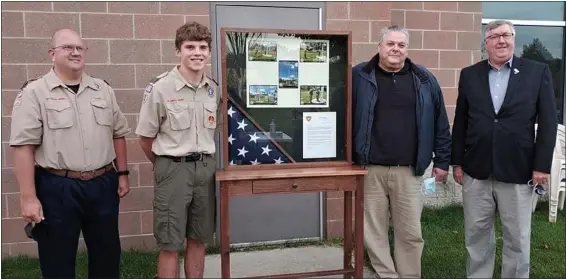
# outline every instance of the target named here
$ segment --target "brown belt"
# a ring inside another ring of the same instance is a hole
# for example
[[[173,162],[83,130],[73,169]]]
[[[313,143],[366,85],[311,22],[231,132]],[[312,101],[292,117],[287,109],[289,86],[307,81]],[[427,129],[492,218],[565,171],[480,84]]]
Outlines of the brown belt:
[[[83,180],[90,180],[102,175],[111,170],[114,168],[111,162],[110,164],[98,169],[90,171],[75,171],[60,169],[50,169],[46,168],[45,170],[53,174],[64,177]]]

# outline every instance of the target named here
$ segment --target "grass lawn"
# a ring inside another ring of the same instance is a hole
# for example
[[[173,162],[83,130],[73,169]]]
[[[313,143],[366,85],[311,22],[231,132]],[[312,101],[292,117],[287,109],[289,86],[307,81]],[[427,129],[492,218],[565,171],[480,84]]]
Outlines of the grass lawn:
[[[460,207],[454,206],[438,210],[425,209],[422,219],[425,244],[422,267],[423,278],[465,278],[465,252],[463,228],[463,213]],[[553,224],[548,223],[548,203],[539,203],[538,208],[533,217],[532,229],[531,270],[531,278],[566,278],[566,211],[559,211],[557,223]],[[150,278],[155,275],[156,252],[149,252],[125,251],[123,255],[122,278]],[[2,278],[40,278],[39,264],[37,259],[20,257],[2,260]],[[500,224],[498,220],[497,233],[497,250],[495,278],[500,278],[501,266],[501,250],[502,244]],[[80,253],[77,258],[77,277],[82,278],[87,277],[87,258],[84,253]],[[338,245],[341,239],[314,243],[308,243],[308,245]],[[284,246],[301,246],[292,243],[283,245],[255,248],[253,250],[262,249],[280,248]],[[217,253],[216,248],[211,248],[207,253]]]

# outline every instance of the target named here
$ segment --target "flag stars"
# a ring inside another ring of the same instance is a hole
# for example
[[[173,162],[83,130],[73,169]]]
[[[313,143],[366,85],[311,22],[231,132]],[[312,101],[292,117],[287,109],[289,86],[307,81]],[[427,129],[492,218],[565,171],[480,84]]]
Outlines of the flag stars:
[[[282,162],[281,157],[277,158],[279,159],[274,159],[275,164],[279,164],[283,163],[283,160]]]
[[[271,149],[270,150],[268,145],[267,144],[264,148],[263,146],[262,149],[263,151],[261,155],[266,154],[268,156],[269,156],[269,152],[273,151]]]
[[[227,112],[230,117],[233,117],[233,115],[235,112],[232,108],[232,106],[230,106],[229,110],[227,111],[229,112]]]
[[[255,131],[253,135],[249,135],[250,137],[249,143],[250,142],[254,141],[252,142],[257,143],[257,139],[259,139],[259,138],[256,134],[256,133]]]
[[[245,158],[245,154],[249,152],[250,151],[245,150],[245,146],[240,149],[237,149],[239,153],[238,152],[238,156],[241,156]]]
[[[230,144],[233,144],[233,141],[236,139],[232,137],[232,134],[230,134],[228,140]]]
[[[245,126],[249,125],[245,123],[243,118],[240,123],[239,121],[238,124],[238,128],[236,129],[243,129],[241,130],[245,131]]]
[[[257,157],[254,161],[250,161],[252,165],[257,165],[261,163],[257,161]]]

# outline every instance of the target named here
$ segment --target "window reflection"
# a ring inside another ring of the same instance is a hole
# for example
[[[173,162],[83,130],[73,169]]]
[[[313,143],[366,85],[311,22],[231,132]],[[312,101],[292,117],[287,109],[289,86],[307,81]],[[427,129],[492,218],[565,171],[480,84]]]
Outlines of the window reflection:
[[[482,6],[483,18],[500,19],[529,20],[535,20],[564,21],[564,2],[518,2],[514,1],[512,2],[482,2]]]
[[[557,115],[559,123],[563,123],[563,91],[564,74],[562,70],[563,52],[563,27],[533,26],[519,26],[515,25],[516,32],[515,47],[515,54],[516,56],[541,62],[548,64],[551,71],[554,85],[554,92],[556,97]],[[487,54],[483,40],[485,37],[485,25],[482,26],[482,59],[487,59]]]

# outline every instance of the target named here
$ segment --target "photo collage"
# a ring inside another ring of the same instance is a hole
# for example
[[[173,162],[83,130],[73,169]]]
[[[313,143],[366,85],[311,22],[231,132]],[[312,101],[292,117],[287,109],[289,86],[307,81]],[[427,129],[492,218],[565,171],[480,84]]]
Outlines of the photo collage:
[[[328,60],[328,41],[318,40],[305,40],[289,38],[275,39],[248,39],[247,48],[246,74],[247,78],[248,94],[247,107],[329,107],[328,92],[329,77]]]

